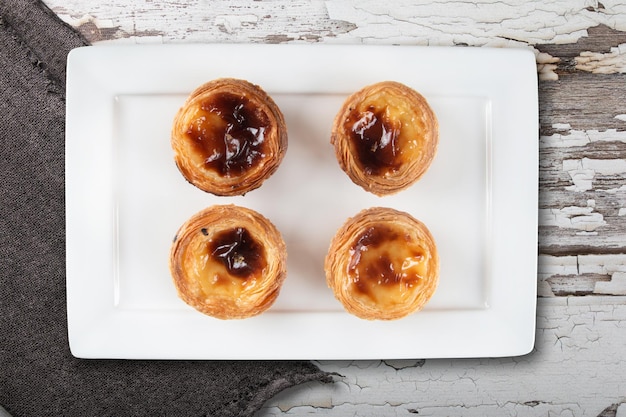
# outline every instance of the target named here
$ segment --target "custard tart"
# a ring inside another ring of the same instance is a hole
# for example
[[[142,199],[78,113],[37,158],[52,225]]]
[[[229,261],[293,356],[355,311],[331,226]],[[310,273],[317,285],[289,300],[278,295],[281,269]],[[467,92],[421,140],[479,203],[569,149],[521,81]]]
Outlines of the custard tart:
[[[393,81],[383,81],[363,88],[348,97],[336,115],[332,126],[331,139],[339,165],[352,181],[367,191],[380,196],[396,193],[414,184],[429,168],[436,154],[439,138],[438,119],[425,98],[415,90],[401,83]]]
[[[422,309],[435,292],[439,277],[439,258],[434,238],[424,224],[407,213],[389,208],[375,207],[362,211],[352,218],[348,219],[332,239],[325,261],[325,268],[327,284],[333,291],[335,296],[343,305],[346,311],[362,319],[375,320],[392,320],[399,319]]]
[[[203,84],[191,93],[175,116],[171,133],[171,145],[173,149],[175,162],[179,170],[188,182],[205,191],[220,196],[242,195],[257,188],[277,170],[287,149],[288,142],[286,126],[283,115],[273,99],[260,87],[245,80],[229,78],[220,78]]]
[[[257,315],[265,311],[273,304],[279,293],[286,274],[286,247],[279,231],[270,221],[260,214],[250,209],[233,205],[216,205],[205,209],[194,215],[180,227],[172,244],[170,256],[170,269],[179,297],[190,306],[203,313],[221,319],[241,319]]]

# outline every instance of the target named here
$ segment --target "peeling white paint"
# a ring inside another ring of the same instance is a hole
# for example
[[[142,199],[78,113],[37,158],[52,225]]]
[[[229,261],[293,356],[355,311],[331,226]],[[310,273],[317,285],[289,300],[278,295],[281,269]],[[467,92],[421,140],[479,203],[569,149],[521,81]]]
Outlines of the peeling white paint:
[[[588,5],[582,2],[568,3],[569,12],[565,15],[559,12],[559,2],[517,2],[513,3],[488,1],[458,2],[452,7],[446,1],[416,2],[409,0],[389,2],[349,0],[351,1],[326,1],[329,18],[353,22],[359,28],[351,34],[364,39],[386,39],[390,41],[406,39],[424,39],[428,44],[447,45],[462,42],[471,45],[488,45],[495,46],[546,43],[573,43],[583,36],[588,36],[585,28],[606,22],[611,27],[626,27],[626,23],[617,18],[619,12],[626,14],[626,5],[613,5],[601,14],[590,12],[586,9]]]
[[[567,130],[565,131],[571,130],[571,125],[568,123],[556,123],[552,125],[553,128],[559,130]]]
[[[574,170],[566,170],[569,174],[574,185],[566,187],[567,191],[568,190],[580,192],[587,191],[593,189],[593,180],[595,176],[596,172],[590,169],[578,169]]]
[[[566,187],[567,190],[579,192],[587,191],[593,189],[593,181],[596,175],[616,175],[626,173],[626,160],[622,159],[596,159],[585,158],[573,160],[564,160],[562,164],[563,170],[569,174],[574,185]]]
[[[608,194],[615,194],[619,193],[626,192],[626,185],[622,185],[622,186],[616,188],[612,188],[603,190],[601,191]]]
[[[626,173],[626,160],[622,159],[598,159],[584,158],[580,160],[567,160],[568,165],[574,163],[583,170],[592,170],[599,174],[608,175],[613,175],[622,173]],[[564,161],[564,167],[566,162]]]
[[[396,0],[392,2],[349,0],[344,1],[300,0],[280,0],[269,2],[241,2],[237,0],[211,1],[142,1],[130,7],[127,0],[112,0],[104,3],[91,0],[45,0],[46,4],[65,20],[71,20],[72,16],[89,14],[103,21],[110,20],[129,38],[144,36],[154,31],[163,32],[164,42],[190,41],[210,42],[222,39],[226,33],[230,42],[249,42],[282,33],[310,33],[312,21],[318,28],[325,26],[320,35],[331,42],[441,45],[502,46],[523,47],[543,43],[572,43],[588,35],[587,28],[601,24],[620,30],[626,30],[626,4],[618,2],[609,5],[600,11],[589,10],[589,2],[560,0],[552,2],[529,1],[525,2],[507,2],[488,0],[451,3],[445,0],[418,2],[410,0]],[[541,77],[555,77],[549,57],[542,57]],[[580,65],[606,65],[612,57],[609,53],[602,57],[585,57],[589,62]],[[342,22],[354,29],[346,31],[335,25],[328,25],[329,21]],[[264,23],[264,28],[255,28],[255,18]],[[617,57],[624,55],[617,47]]]
[[[538,296],[552,297],[556,291],[572,292],[576,290],[605,295],[626,295],[626,254],[618,254],[614,255],[590,255],[560,256],[540,255],[538,259]],[[589,278],[586,283],[578,279],[582,274],[596,278]]]
[[[277,417],[306,415],[327,416],[434,416],[493,417],[505,415],[538,416],[597,416],[608,407],[624,400],[623,379],[626,374],[626,356],[618,354],[626,343],[626,297],[593,296],[589,297],[573,297],[539,298],[537,310],[537,333],[534,353],[522,357],[508,358],[452,359],[426,360],[422,366],[395,369],[381,361],[322,361],[317,364],[324,370],[341,374],[334,384],[311,383],[280,394],[268,402],[256,417]],[[324,404],[323,408],[315,408],[312,404]]]
[[[563,256],[541,255],[538,258],[538,275],[542,280],[557,275],[576,275],[579,273],[578,268],[578,260],[577,256]]]
[[[576,63],[576,69],[599,74],[626,73],[626,44],[622,44],[617,47],[611,47],[609,53],[583,52],[575,59]]]
[[[581,147],[586,145],[591,142],[589,135],[582,131],[576,131],[572,130],[569,134],[554,134],[550,136],[540,136],[540,148],[558,148]]]
[[[541,80],[553,81],[558,80],[558,76],[555,71],[557,69],[557,65],[560,60],[559,58],[551,56],[550,54],[543,52],[535,51],[536,59],[539,78]]]
[[[560,131],[568,131],[564,134],[558,133],[548,136],[540,136],[540,148],[552,148],[582,147],[595,142],[617,142],[626,143],[626,131],[618,131],[615,129],[611,129],[603,131],[593,130],[578,130],[570,129],[570,124],[554,124],[552,127]]]
[[[91,23],[100,29],[113,28],[115,27],[115,22],[111,19],[100,19],[87,13],[79,16],[75,15],[68,14],[64,14],[58,15],[62,20],[71,26],[75,27],[79,27],[85,24]]]
[[[551,297],[555,296],[555,295],[550,284],[544,279],[539,279],[537,283],[537,296],[540,297]]]
[[[603,215],[595,212],[593,207],[565,207],[560,209],[556,208],[546,209],[540,209],[538,218],[540,226],[555,226],[567,229],[574,229],[587,232],[593,232],[598,228],[606,224]]]
[[[626,295],[626,272],[614,272],[611,276],[611,281],[597,281],[595,284],[594,293],[605,294]]]
[[[237,30],[245,26],[257,23],[259,19],[257,15],[249,14],[245,14],[243,15],[220,15],[215,17],[215,25],[219,27],[228,33],[232,33]]]
[[[622,272],[626,273],[626,254],[616,254],[612,255],[579,255],[578,260],[579,270],[581,274],[587,273],[605,275],[611,275],[617,272]]]

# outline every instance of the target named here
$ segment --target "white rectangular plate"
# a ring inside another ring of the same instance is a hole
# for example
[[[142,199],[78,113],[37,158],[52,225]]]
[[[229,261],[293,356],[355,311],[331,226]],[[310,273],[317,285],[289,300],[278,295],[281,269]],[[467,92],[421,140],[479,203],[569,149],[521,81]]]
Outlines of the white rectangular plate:
[[[70,349],[75,356],[86,358],[171,359],[366,359],[509,356],[529,353],[534,345],[536,297],[538,145],[537,79],[534,56],[530,51],[506,49],[315,45],[164,45],[158,46],[99,46],[72,50],[68,59],[66,149],[67,300]],[[233,203],[255,209],[270,219],[282,233],[288,248],[288,275],[277,302],[264,314],[246,320],[222,321],[199,313],[179,300],[167,267],[172,236],[186,219],[208,205]],[[289,151],[276,173],[259,189],[237,198],[214,197],[188,184],[174,166],[170,144],[170,130],[174,114],[194,87],[217,77],[243,78],[261,86],[275,99],[288,121]],[[363,321],[346,313],[326,286],[322,262],[336,228],[362,208],[387,205],[410,213],[427,225],[437,240],[441,263],[440,286],[425,310],[395,322]],[[396,80],[412,87],[427,97],[440,122],[440,147],[432,167],[417,184],[396,195],[379,199],[352,184],[337,164],[329,138],[333,118],[346,96],[366,85],[383,80]]]

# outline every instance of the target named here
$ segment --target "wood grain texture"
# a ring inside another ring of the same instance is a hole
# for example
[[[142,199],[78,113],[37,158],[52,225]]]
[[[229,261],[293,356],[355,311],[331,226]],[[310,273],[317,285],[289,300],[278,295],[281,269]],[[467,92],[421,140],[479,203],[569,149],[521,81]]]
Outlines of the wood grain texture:
[[[336,37],[355,29],[354,24],[329,18],[323,2],[302,0],[286,1],[243,2],[239,1],[173,1],[167,2],[135,1],[130,3],[122,0],[102,3],[81,0],[57,1],[46,2],[60,17],[80,30],[94,43],[110,41],[143,42],[242,42],[275,43],[295,41],[313,42]]]
[[[578,57],[583,53],[587,52],[602,53],[608,53],[615,47],[621,44],[626,44],[626,32],[612,28],[604,24],[599,24],[594,26],[590,26],[586,31],[586,35],[579,38],[576,42],[556,44],[536,44],[536,48],[540,51],[563,59],[568,58],[572,59]],[[601,6],[596,9],[587,8],[587,10],[594,11],[600,13],[606,11],[606,7]],[[569,69],[564,66],[563,70]]]
[[[543,76],[539,86],[540,123],[539,210],[539,253],[550,256],[540,257],[538,286],[540,296],[557,296],[599,294],[623,294],[623,281],[620,273],[607,272],[603,264],[609,259],[622,259],[622,254],[626,253],[626,186],[626,76],[623,45],[626,40],[626,33],[603,25],[589,27],[586,35],[571,44],[554,44],[534,45],[543,54],[549,54],[549,60],[543,55],[538,56],[539,69],[546,72],[539,61],[550,62],[553,76]],[[582,259],[587,268],[569,269],[567,273],[543,276],[541,271],[545,263],[558,265],[567,263],[576,259],[579,266]]]
[[[539,234],[539,247],[541,253],[557,255],[561,254],[568,255],[574,253],[626,253],[626,225],[625,220],[626,190],[624,186],[626,177],[626,131],[577,131],[569,130],[563,134],[555,134],[550,137],[541,137],[540,143]]]
[[[550,136],[556,133],[563,134],[563,126],[567,125],[570,130],[590,130],[605,131],[613,129],[620,131],[626,130],[626,120],[622,120],[621,116],[626,114],[626,74],[619,73],[607,74],[596,74],[580,71],[575,73],[561,74],[557,80],[551,81],[541,81],[539,89],[540,116],[540,133],[544,136]]]
[[[173,0],[165,2],[146,0],[111,0],[105,3],[88,0],[46,0],[47,4],[63,19],[89,35],[94,42],[128,40],[134,42],[150,41],[167,42],[287,42],[299,41],[357,43],[412,44],[428,45],[519,46],[554,43],[558,44],[573,43],[586,34],[587,28],[602,24],[617,30],[626,31],[626,23],[622,17],[626,12],[626,5],[618,1],[601,3],[581,0],[562,0],[550,2],[512,0],[508,1],[482,0],[471,2],[453,2],[442,0],[419,2],[406,0],[387,2],[350,0],[346,1],[296,0],[242,1],[236,0]]]
[[[343,375],[331,390],[320,384],[309,384],[291,389],[272,400],[256,417],[297,416],[310,414],[340,416],[457,416],[461,417],[538,416],[619,416],[626,411],[626,395],[623,377],[626,373],[626,357],[622,354],[626,321],[626,297],[561,297],[540,299],[537,312],[537,333],[536,348],[531,354],[517,358],[436,360],[320,362],[321,367]]]
[[[584,255],[558,256],[540,255],[538,265],[538,296],[546,297],[570,295],[626,295],[626,255],[622,254],[588,254]]]
[[[314,42],[529,48],[536,53],[539,82],[540,130],[532,140],[539,140],[538,328],[535,352],[524,357],[496,359],[331,362],[319,363],[322,368],[342,374],[332,388],[313,384],[296,388],[272,400],[257,417],[315,414],[324,416],[435,415],[457,416],[546,415],[616,417],[626,416],[626,363],[621,353],[626,345],[626,5],[624,1],[558,0],[554,2],[498,0],[458,1],[304,1],[171,0],[166,2],[113,0],[103,3],[92,0],[45,0],[60,17],[77,28],[94,43],[244,42],[249,43]]]

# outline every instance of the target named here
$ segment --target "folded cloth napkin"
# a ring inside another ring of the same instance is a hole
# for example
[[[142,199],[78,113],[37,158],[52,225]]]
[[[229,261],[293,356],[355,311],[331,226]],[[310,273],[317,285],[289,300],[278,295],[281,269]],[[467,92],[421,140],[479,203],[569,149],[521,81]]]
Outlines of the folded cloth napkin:
[[[82,360],[72,357],[68,347],[65,296],[64,135],[64,96],[66,55],[71,49],[88,44],[77,32],[62,22],[43,4],[36,0],[1,0],[0,5],[0,255],[0,408],[0,415],[10,413],[13,417],[50,416],[252,416],[268,399],[285,388],[308,381],[330,382],[332,378],[308,361],[150,361]]]

